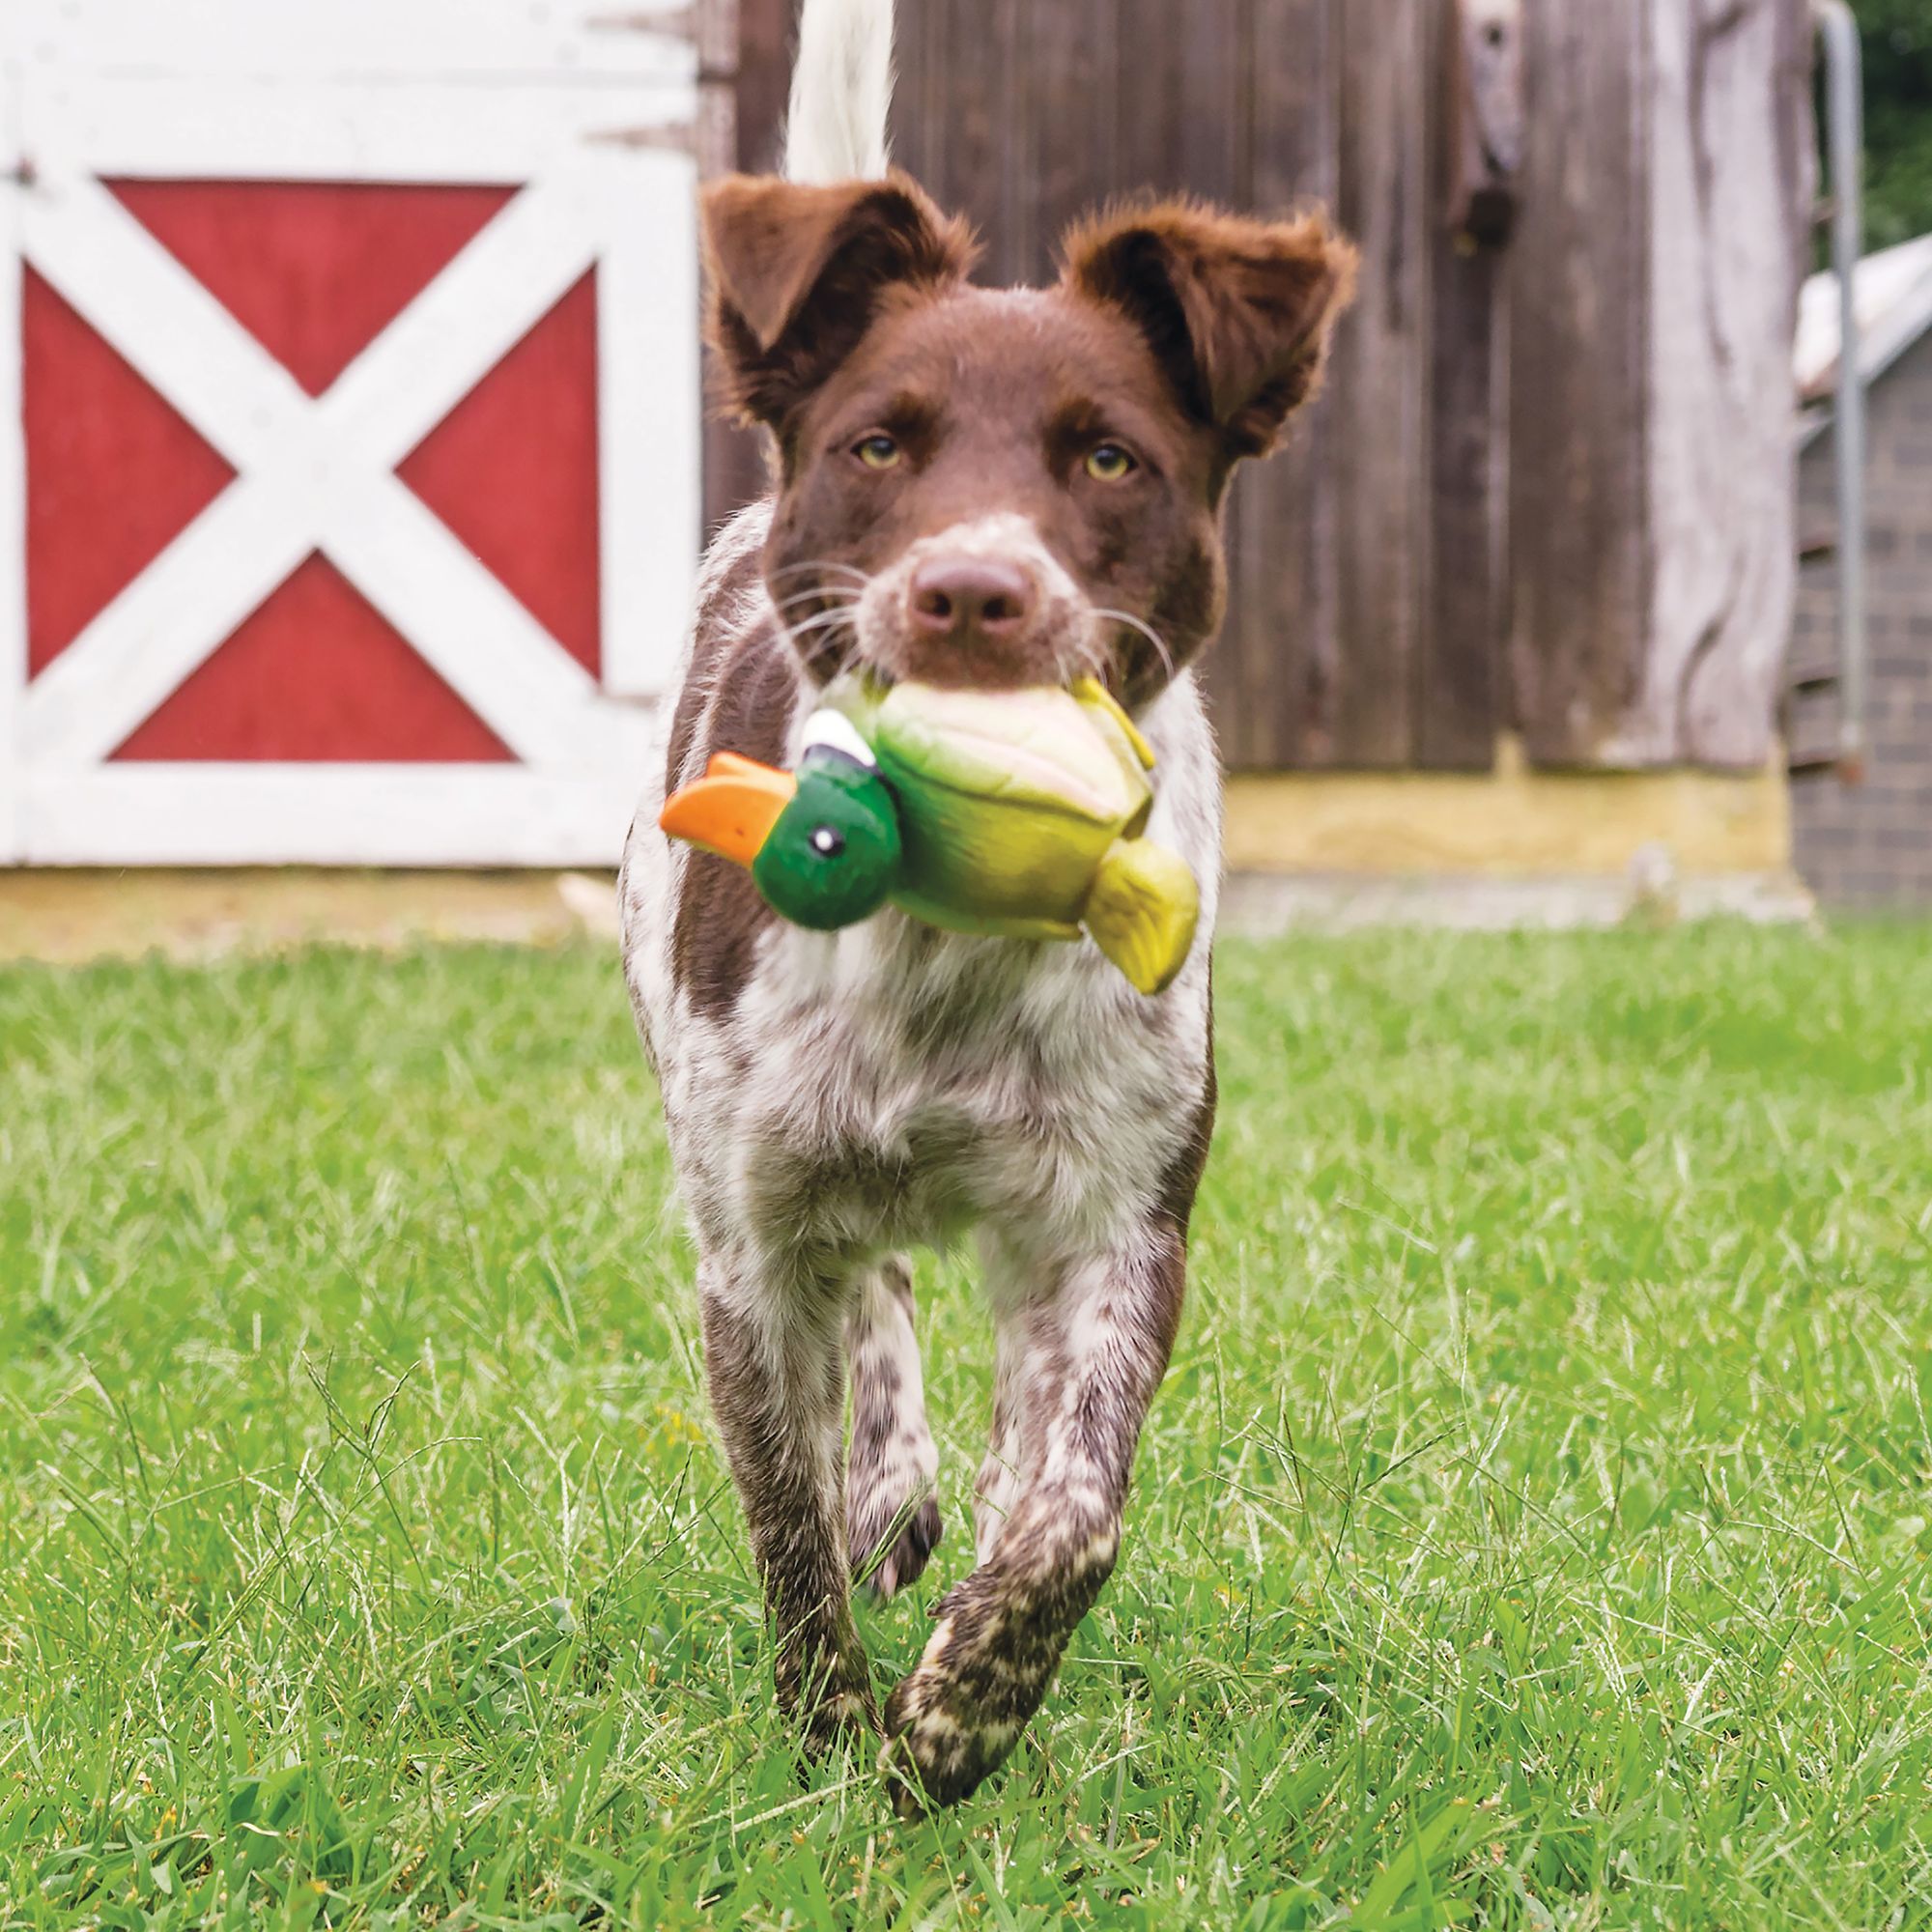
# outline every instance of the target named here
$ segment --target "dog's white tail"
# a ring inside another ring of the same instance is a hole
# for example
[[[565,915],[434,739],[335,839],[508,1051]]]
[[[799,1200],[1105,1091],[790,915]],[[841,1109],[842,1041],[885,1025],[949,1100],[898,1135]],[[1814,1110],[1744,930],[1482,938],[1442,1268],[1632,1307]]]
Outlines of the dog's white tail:
[[[818,184],[884,175],[889,164],[888,119],[893,85],[892,65],[894,0],[804,0],[796,59],[789,97],[783,174],[794,182]]]

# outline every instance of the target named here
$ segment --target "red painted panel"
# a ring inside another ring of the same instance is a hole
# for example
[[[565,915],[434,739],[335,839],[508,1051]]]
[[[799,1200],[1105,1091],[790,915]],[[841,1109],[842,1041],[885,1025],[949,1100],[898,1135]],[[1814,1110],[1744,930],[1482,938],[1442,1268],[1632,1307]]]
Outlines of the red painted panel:
[[[594,270],[582,277],[397,469],[402,478],[593,676],[600,668],[596,290]]]
[[[106,183],[121,201],[312,394],[319,395],[516,193],[511,185],[125,180]]]
[[[122,760],[506,761],[510,752],[377,611],[321,554],[312,554],[114,753]]]
[[[38,674],[228,485],[235,471],[29,265],[22,286],[23,418],[26,463],[27,615],[29,674]]]

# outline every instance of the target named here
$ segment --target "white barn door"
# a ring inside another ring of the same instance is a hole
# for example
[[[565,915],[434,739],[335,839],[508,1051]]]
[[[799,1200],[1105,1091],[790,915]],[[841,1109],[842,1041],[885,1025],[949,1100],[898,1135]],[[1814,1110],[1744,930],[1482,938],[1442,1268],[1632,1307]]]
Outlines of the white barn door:
[[[694,142],[698,82],[686,8],[596,0],[9,0],[0,9],[0,864],[591,864],[615,860],[639,781],[642,744],[684,624],[701,520]]]

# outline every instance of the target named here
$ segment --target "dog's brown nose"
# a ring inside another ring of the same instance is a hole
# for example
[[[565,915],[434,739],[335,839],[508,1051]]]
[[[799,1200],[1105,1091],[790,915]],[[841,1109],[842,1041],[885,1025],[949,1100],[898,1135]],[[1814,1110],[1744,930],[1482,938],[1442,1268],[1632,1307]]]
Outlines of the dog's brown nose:
[[[918,566],[909,584],[910,614],[915,628],[928,636],[963,639],[975,634],[1005,639],[1020,631],[1032,613],[1036,593],[1032,577],[1019,565],[995,558],[952,554],[928,558]]]

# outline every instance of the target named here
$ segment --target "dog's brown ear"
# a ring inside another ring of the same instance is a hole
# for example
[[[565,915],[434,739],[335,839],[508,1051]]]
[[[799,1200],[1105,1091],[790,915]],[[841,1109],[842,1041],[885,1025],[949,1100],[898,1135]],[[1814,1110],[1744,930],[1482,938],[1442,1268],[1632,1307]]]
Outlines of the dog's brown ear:
[[[1219,431],[1230,459],[1264,454],[1272,446],[1287,416],[1312,393],[1320,378],[1331,324],[1352,293],[1356,252],[1315,213],[1277,222],[1244,218],[1185,201],[1116,209],[1072,226],[1062,242],[1065,283],[1086,297],[1122,309],[1142,329],[1188,411]]]
[[[723,365],[726,406],[740,417],[778,427],[858,344],[887,290],[895,285],[938,287],[965,276],[975,252],[967,226],[943,215],[912,180],[897,174],[883,180],[810,186],[774,178],[732,175],[707,186],[702,203],[711,339]]]

